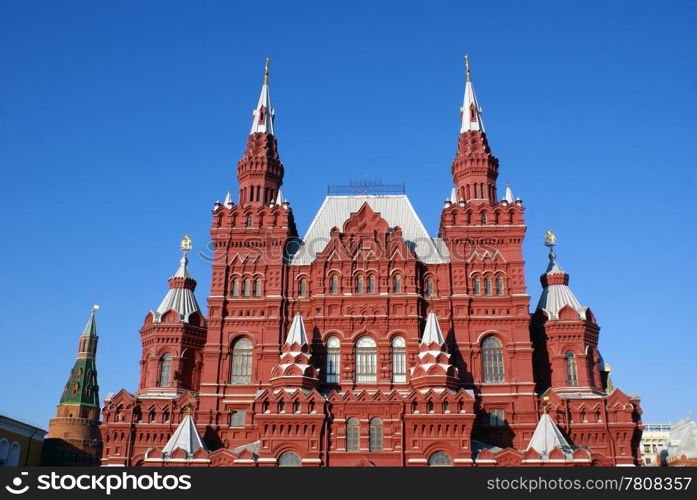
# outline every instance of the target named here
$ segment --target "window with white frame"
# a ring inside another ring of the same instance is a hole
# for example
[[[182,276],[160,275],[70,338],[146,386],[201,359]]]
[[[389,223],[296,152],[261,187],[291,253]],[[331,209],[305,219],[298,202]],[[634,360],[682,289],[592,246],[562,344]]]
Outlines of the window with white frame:
[[[395,337],[392,341],[392,375],[393,383],[402,383],[406,382],[406,343],[403,337]]]
[[[231,410],[230,413],[230,424],[229,422],[230,427],[245,427],[245,420],[246,414],[245,410]]]
[[[365,336],[359,339],[356,344],[356,382],[361,383],[375,383],[377,380],[377,351],[375,342],[371,337]]]
[[[340,340],[336,337],[330,337],[327,342],[326,376],[326,383],[339,383],[340,379]]]

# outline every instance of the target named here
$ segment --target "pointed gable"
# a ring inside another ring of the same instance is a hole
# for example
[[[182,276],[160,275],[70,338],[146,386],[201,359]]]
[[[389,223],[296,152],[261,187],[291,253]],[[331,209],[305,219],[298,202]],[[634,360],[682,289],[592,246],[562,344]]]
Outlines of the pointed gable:
[[[163,449],[163,454],[171,455],[175,450],[180,449],[187,454],[185,458],[191,458],[200,448],[206,449],[205,445],[202,440],[198,432],[194,420],[188,413],[180,423],[176,430]]]

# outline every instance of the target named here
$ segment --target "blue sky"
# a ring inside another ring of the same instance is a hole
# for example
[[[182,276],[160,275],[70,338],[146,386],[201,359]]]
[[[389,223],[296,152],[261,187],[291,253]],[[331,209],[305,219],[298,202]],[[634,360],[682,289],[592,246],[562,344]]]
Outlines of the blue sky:
[[[432,234],[436,234],[442,201],[449,192],[464,82],[463,53],[470,53],[473,77],[492,148],[500,160],[499,192],[508,182],[525,203],[528,228],[525,250],[528,290],[534,307],[541,291],[538,278],[547,261],[542,235],[549,226],[559,235],[557,254],[580,301],[592,308],[601,326],[600,348],[619,388],[641,394],[645,422],[668,422],[697,409],[697,395],[693,386],[697,331],[694,321],[697,194],[697,68],[694,2],[358,2],[87,2],[1,1],[0,6],[0,210],[3,234],[0,338],[4,376],[0,385],[0,412],[47,427],[75,357],[77,341],[92,304],[98,303],[100,394],[137,387],[141,320],[159,303],[178,264],[178,241],[188,232],[198,250],[207,245],[212,203],[236,186],[235,165],[242,154],[262,78],[264,57],[271,56],[271,85],[280,153],[286,168],[284,192],[292,205],[300,232],[304,232],[330,184],[343,184],[366,175],[388,182],[404,182],[413,205]],[[192,258],[191,269],[199,284],[197,298],[204,305],[211,273],[206,262]]]

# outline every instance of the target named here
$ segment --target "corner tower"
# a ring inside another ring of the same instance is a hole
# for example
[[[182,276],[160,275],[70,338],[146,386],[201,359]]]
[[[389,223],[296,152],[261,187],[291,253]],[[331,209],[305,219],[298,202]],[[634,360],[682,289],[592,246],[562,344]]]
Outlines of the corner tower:
[[[98,392],[97,375],[95,359],[98,339],[95,318],[95,313],[99,306],[95,305],[90,314],[86,325],[79,339],[78,354],[59,402],[56,417],[50,420],[48,433],[43,448],[42,465],[98,465],[101,453],[102,443],[99,431],[100,402]]]

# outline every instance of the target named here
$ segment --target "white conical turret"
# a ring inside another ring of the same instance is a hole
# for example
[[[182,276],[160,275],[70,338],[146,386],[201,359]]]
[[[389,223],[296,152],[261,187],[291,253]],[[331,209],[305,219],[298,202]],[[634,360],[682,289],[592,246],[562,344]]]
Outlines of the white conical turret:
[[[199,434],[194,421],[190,414],[187,414],[181,422],[172,436],[163,449],[164,459],[178,448],[183,450],[189,459],[197,451],[202,448],[205,450],[206,448]]]
[[[285,344],[291,346],[296,343],[300,346],[307,344],[307,337],[305,327],[302,317],[298,312],[295,316],[291,325]]]
[[[469,131],[478,131],[485,132],[482,117],[482,111],[478,104],[471,80],[468,55],[465,56],[466,68],[466,85],[463,106],[461,110],[462,121],[460,133],[463,133]]]
[[[273,119],[274,121],[274,111],[271,105],[269,86],[269,68],[270,60],[267,56],[266,60],[264,81],[262,87],[258,103],[256,108],[253,113],[253,123],[251,129],[250,134],[259,133],[266,133],[272,135],[274,134]]]
[[[506,202],[510,203],[514,203],[515,199],[511,187],[510,189],[510,184],[507,184],[504,198]]]

